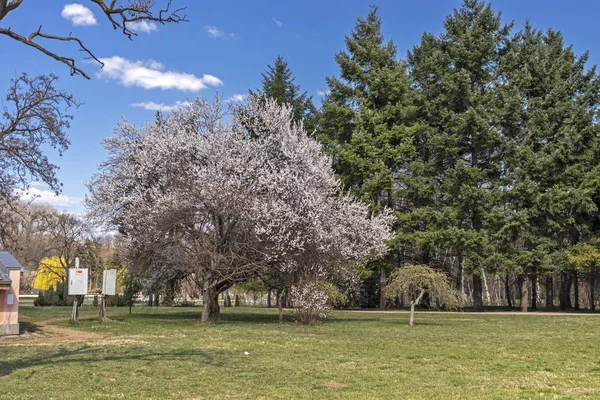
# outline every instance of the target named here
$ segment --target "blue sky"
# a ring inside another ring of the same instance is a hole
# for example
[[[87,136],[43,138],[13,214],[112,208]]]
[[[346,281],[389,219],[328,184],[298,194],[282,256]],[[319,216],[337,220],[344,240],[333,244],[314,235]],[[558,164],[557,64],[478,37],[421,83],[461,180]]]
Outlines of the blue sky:
[[[137,124],[153,118],[155,111],[143,108],[159,104],[168,106],[199,96],[210,97],[217,91],[227,98],[245,94],[260,85],[260,74],[278,54],[286,57],[302,89],[307,91],[319,103],[319,93],[326,90],[325,77],[339,73],[333,55],[344,48],[344,36],[350,32],[357,18],[366,14],[372,1],[325,0],[281,1],[220,1],[174,0],[175,6],[186,6],[189,23],[162,25],[130,41],[113,28],[102,16],[97,6],[89,1],[25,0],[21,6],[1,22],[0,26],[27,36],[42,24],[45,32],[60,35],[72,33],[83,40],[97,57],[108,59],[107,68],[102,72],[98,65],[83,62],[77,49],[69,44],[47,42],[50,48],[61,54],[73,56],[92,78],[71,77],[67,67],[7,37],[0,36],[0,94],[4,95],[10,79],[23,71],[33,74],[54,73],[60,77],[59,87],[72,93],[84,104],[72,113],[75,118],[68,132],[71,148],[61,157],[49,150],[50,159],[61,167],[57,174],[64,185],[60,198],[53,198],[43,186],[35,186],[33,192],[60,208],[75,212],[84,211],[79,201],[87,193],[84,185],[106,156],[101,144],[102,139],[111,135],[113,127],[123,116]],[[519,29],[528,17],[536,28],[562,30],[566,40],[579,53],[590,50],[590,65],[600,61],[599,25],[600,1],[529,0],[498,0],[492,2],[494,9],[501,12],[505,22],[514,20]],[[462,3],[458,0],[392,1],[377,2],[386,38],[394,40],[401,58],[417,43],[424,32],[441,33],[445,16]],[[89,8],[89,12],[71,4],[81,4]],[[143,75],[161,79],[143,79]]]

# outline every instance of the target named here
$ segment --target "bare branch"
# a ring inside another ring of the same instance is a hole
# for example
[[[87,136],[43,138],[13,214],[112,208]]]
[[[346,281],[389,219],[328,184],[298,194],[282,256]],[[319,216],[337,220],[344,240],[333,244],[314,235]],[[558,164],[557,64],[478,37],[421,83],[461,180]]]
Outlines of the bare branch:
[[[155,2],[151,0],[130,0],[124,5],[117,5],[117,0],[112,0],[109,5],[103,0],[90,0],[101,8],[114,29],[120,29],[130,40],[137,35],[132,25],[137,22],[146,21],[156,22],[161,24],[187,22],[186,15],[180,15],[185,8],[176,9],[171,11],[172,0],[168,1],[165,8],[158,11],[158,15],[154,12]],[[79,38],[70,35],[66,36],[53,35],[41,32],[42,25],[39,29],[33,32],[27,37],[14,32],[9,28],[0,28],[0,35],[5,35],[35,49],[68,66],[72,75],[80,75],[89,80],[90,76],[77,66],[74,58],[63,56],[51,51],[45,46],[33,41],[38,37],[50,40],[76,42],[79,47],[79,51],[86,53],[85,59],[92,59],[103,67],[105,65],[83,43]],[[20,6],[23,0],[13,0],[9,4],[8,0],[0,0],[0,21]]]
[[[87,79],[91,79],[84,71],[79,68],[75,66],[75,60],[72,58],[60,56],[59,55],[48,50],[44,47],[30,40],[36,36],[46,36],[39,31],[32,33],[29,38],[20,35],[13,32],[9,29],[0,28],[0,34],[8,36],[16,40],[36,49],[60,62],[65,64],[70,67],[71,71],[71,75],[79,74]],[[77,40],[81,44],[80,40],[73,38],[69,39],[60,39],[63,40]],[[97,60],[94,56],[93,58]]]
[[[8,4],[8,0],[0,0],[0,20],[2,20],[7,14],[15,9],[20,6],[23,0],[14,0],[9,3]]]
[[[110,5],[107,5],[104,0],[90,0],[99,6],[112,24],[114,29],[121,29],[123,34],[131,40],[133,36],[137,36],[136,32],[126,24],[141,21],[151,21],[163,24],[168,23],[175,23],[188,22],[186,14],[180,15],[181,12],[186,9],[185,7],[170,11],[172,0],[169,0],[165,8],[160,10],[157,17],[151,12],[155,5],[154,1],[148,0],[130,0],[127,5],[116,7],[116,0],[113,0]]]

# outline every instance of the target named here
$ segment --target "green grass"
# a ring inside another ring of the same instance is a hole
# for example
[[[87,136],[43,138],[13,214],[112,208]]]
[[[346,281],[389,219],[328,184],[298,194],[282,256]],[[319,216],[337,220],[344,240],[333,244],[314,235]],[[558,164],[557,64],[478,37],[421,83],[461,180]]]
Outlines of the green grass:
[[[81,331],[82,336],[91,331],[105,336],[78,342],[29,342],[12,339],[0,341],[0,398],[95,399],[115,398],[196,399],[309,399],[332,398],[365,399],[465,399],[557,398],[600,399],[600,316],[526,316],[451,314],[418,314],[414,329],[407,326],[408,314],[335,312],[321,325],[303,326],[290,322],[278,325],[276,310],[248,308],[223,309],[221,324],[207,326],[198,324],[200,308],[157,308],[136,307],[130,317],[123,308],[108,308],[112,322],[100,323],[96,320],[82,320],[77,325],[67,322],[57,323]],[[70,308],[44,308],[22,307],[22,319],[30,328],[38,321],[70,315]],[[82,315],[96,315],[97,309],[85,306]]]

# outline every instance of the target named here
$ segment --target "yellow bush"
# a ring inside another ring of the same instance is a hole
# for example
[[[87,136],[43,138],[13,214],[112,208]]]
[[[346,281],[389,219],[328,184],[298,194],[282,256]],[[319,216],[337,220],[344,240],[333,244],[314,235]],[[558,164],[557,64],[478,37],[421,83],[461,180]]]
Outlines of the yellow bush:
[[[47,290],[52,287],[56,289],[57,284],[61,282],[65,279],[65,270],[61,261],[58,257],[53,257],[51,258],[44,258],[40,263],[33,284],[33,288],[40,290]]]

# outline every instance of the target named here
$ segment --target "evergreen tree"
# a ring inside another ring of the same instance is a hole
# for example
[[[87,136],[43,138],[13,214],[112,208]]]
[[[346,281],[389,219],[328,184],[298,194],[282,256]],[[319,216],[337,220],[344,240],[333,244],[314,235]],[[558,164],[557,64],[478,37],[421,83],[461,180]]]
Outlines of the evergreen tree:
[[[482,275],[488,256],[492,254],[488,231],[498,206],[500,170],[502,163],[502,138],[496,125],[502,108],[498,103],[496,91],[501,55],[508,39],[510,27],[503,25],[499,14],[494,13],[491,6],[476,0],[467,0],[444,21],[445,32],[437,37],[431,34],[424,34],[420,44],[409,53],[408,60],[413,78],[420,95],[418,103],[421,121],[423,125],[418,143],[420,147],[417,152],[421,158],[416,160],[411,169],[421,178],[416,183],[424,185],[427,193],[435,199],[434,203],[421,205],[411,213],[426,222],[408,238],[420,246],[428,259],[432,257],[432,248],[449,249],[457,265],[456,286],[463,290],[463,270],[472,275],[473,307],[479,310],[483,308]],[[444,254],[437,254],[438,259],[449,259]]]
[[[574,252],[580,254],[580,246],[591,238],[598,209],[595,197],[598,192],[599,139],[600,135],[596,121],[599,104],[600,83],[594,69],[586,70],[587,53],[578,58],[570,47],[566,47],[561,34],[551,30],[545,33],[535,30],[528,24],[512,39],[501,64],[501,70],[504,80],[499,87],[502,103],[507,105],[501,124],[505,144],[502,199],[505,205],[499,228],[495,237],[499,242],[504,256],[504,264],[523,276],[522,307],[526,312],[528,304],[528,278],[533,278],[532,289],[540,273],[547,275],[547,292],[552,286],[552,269],[563,269],[562,308],[570,307],[571,266],[582,264],[569,262]],[[536,307],[534,295],[531,306]]]
[[[282,56],[278,56],[272,65],[268,65],[266,71],[262,73],[262,87],[257,89],[256,93],[250,91],[250,93],[262,98],[272,98],[279,104],[287,104],[293,107],[294,122],[304,121],[304,125],[308,133],[314,132],[315,128],[316,108],[312,102],[312,98],[306,92],[302,92],[299,85],[295,84],[295,79],[287,61]]]
[[[372,7],[367,16],[358,20],[350,34],[345,38],[346,50],[337,54],[335,58],[340,68],[340,76],[326,78],[330,92],[324,100],[319,122],[318,138],[333,157],[336,170],[346,189],[372,206],[372,212],[376,213],[383,207],[396,208],[398,197],[397,176],[401,173],[414,150],[413,139],[417,128],[411,121],[414,110],[411,101],[412,92],[405,65],[396,59],[396,47],[391,41],[386,43],[381,32],[381,20],[377,14],[377,7]],[[401,265],[399,248],[390,252],[387,264]],[[386,283],[386,267],[380,264],[380,289]],[[385,306],[385,294],[380,290],[380,308]]]

